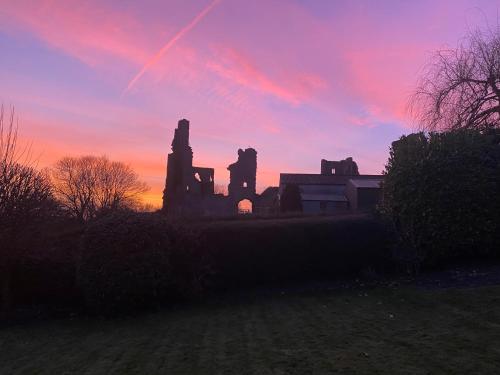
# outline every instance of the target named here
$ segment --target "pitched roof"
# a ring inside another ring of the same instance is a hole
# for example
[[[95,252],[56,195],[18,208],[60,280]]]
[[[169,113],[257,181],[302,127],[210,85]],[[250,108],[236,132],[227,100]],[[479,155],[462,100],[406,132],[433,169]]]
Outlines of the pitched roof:
[[[380,185],[383,180],[382,178],[378,179],[370,179],[366,180],[360,179],[350,179],[349,182],[357,188],[380,188]]]
[[[257,201],[256,201],[258,205],[271,204],[276,200],[277,200],[278,196],[279,188],[277,187],[268,187],[259,195]]]
[[[262,197],[275,196],[277,193],[278,195],[279,188],[277,187],[268,187],[259,195]]]
[[[352,176],[332,175],[310,174],[302,174],[284,173],[280,173],[280,187],[287,184],[308,185],[345,185],[351,179],[361,180],[372,179],[380,179],[384,178],[380,175],[360,175]]]

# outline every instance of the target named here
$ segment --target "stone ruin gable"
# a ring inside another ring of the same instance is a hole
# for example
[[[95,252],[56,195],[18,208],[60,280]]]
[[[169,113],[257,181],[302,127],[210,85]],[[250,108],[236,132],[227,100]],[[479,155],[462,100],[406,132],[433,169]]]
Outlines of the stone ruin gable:
[[[246,150],[238,149],[238,160],[227,168],[230,172],[230,182],[228,186],[228,194],[232,202],[236,204],[243,199],[248,199],[254,202],[256,195],[256,182],[257,160],[257,153],[255,149],[251,148],[244,149]]]
[[[259,197],[256,193],[257,152],[252,148],[238,150],[238,160],[229,166],[230,176],[230,183],[228,187],[228,196],[214,193],[214,169],[193,166],[193,152],[189,142],[189,128],[190,124],[188,120],[182,119],[175,130],[172,145],[172,152],[168,155],[167,164],[167,173],[165,187],[163,194],[163,212],[184,215],[192,215],[196,216],[207,215],[219,216],[232,215],[238,212],[238,203],[244,199],[249,199],[254,205]]]
[[[194,181],[192,185],[192,192],[197,194],[201,194],[202,196],[206,196],[214,194],[214,168],[193,167],[193,171]]]
[[[163,209],[170,210],[177,206],[181,205],[185,201],[185,197],[189,187],[190,177],[192,173],[192,165],[193,153],[189,143],[189,120],[182,119],[178,122],[178,126],[174,133],[174,137],[172,143],[172,153],[168,154],[167,165],[167,174],[165,188],[163,198]]]
[[[163,199],[163,210],[171,212],[197,211],[202,207],[201,200],[214,194],[214,168],[209,168],[193,167],[192,163],[193,159],[193,151],[189,144],[189,120],[183,119],[178,122],[178,126],[174,133],[174,138],[172,142],[172,153],[168,154],[167,167],[167,174]]]
[[[321,161],[321,175],[333,175],[348,176],[359,175],[358,167],[356,162],[350,157],[346,158],[346,159],[338,161],[330,161],[323,159]]]

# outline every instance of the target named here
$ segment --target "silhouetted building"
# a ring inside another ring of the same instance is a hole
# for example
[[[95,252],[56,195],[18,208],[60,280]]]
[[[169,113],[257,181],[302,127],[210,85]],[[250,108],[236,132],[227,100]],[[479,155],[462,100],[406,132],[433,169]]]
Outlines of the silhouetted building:
[[[353,161],[352,156],[345,159],[338,161],[330,161],[323,159],[321,161],[321,175],[337,175],[348,176],[359,175],[357,163]]]
[[[381,188],[382,178],[378,179],[350,179],[347,184],[346,189],[346,194],[351,210],[359,212],[362,211],[371,211],[380,202],[381,196]]]
[[[193,167],[192,163],[193,159],[193,152],[189,144],[189,120],[183,119],[178,122],[178,127],[175,131],[172,143],[172,153],[168,154],[167,169],[167,175],[163,199],[163,209],[170,212],[183,212],[190,213],[198,211],[203,208],[203,200],[208,197],[214,195],[214,168],[209,168]]]
[[[280,173],[280,187],[269,187],[260,195],[256,193],[257,151],[253,148],[239,149],[237,161],[229,165],[230,179],[227,196],[214,193],[214,169],[193,166],[193,152],[189,142],[189,120],[182,119],[175,130],[172,145],[172,151],[168,156],[166,181],[163,196],[163,211],[170,214],[185,215],[199,215],[222,216],[240,213],[275,214],[280,211],[280,199],[287,184],[294,187],[298,201],[293,207],[298,207],[306,214],[316,214],[323,213],[332,214],[353,211],[365,211],[372,210],[380,199],[380,187],[383,177],[379,175],[360,175],[357,165],[351,157],[338,161],[321,160],[321,174],[300,174]]]
[[[257,214],[264,215],[276,215],[279,211],[279,187],[267,187],[261,194],[257,196],[254,206],[253,212]]]
[[[253,206],[258,210],[264,210],[262,202],[256,190],[257,152],[252,148],[238,149],[238,160],[227,167],[230,172],[230,182],[228,186],[228,197],[221,194],[214,194],[214,168],[193,167],[193,152],[189,142],[189,120],[183,119],[178,122],[178,126],[175,130],[172,146],[172,153],[168,154],[167,167],[167,174],[163,198],[163,211],[171,214],[194,215],[211,215],[215,216],[228,215],[239,213],[251,213],[255,211]]]
[[[281,195],[287,185],[295,185],[299,187],[302,203],[302,209],[304,214],[332,214],[349,212],[354,211],[358,212],[372,210],[378,202],[380,198],[380,184],[383,179],[382,175],[360,175],[358,169],[357,164],[350,158],[339,161],[328,161],[323,159],[321,162],[321,174],[303,174],[281,173],[280,177],[279,194]]]
[[[256,194],[256,182],[257,160],[257,152],[251,148],[245,150],[239,149],[238,152],[238,160],[234,163],[228,166],[228,169],[230,173],[230,182],[228,186],[228,195],[233,202],[233,204],[237,207],[239,202],[243,200],[247,200],[251,202],[252,206],[255,204]]]

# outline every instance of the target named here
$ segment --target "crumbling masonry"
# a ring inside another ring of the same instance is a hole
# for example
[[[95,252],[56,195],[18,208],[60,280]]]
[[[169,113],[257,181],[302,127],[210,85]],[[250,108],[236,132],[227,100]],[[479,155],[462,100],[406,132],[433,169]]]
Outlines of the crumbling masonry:
[[[359,175],[358,167],[355,161],[354,162],[351,156],[345,159],[338,161],[330,161],[323,159],[321,161],[321,175],[333,175],[348,176]]]
[[[168,213],[192,215],[227,215],[238,213],[238,203],[246,199],[254,205],[259,203],[259,196],[256,192],[257,151],[252,148],[238,150],[238,160],[227,167],[230,172],[230,182],[228,186],[228,196],[214,193],[214,168],[202,168],[193,166],[193,151],[189,144],[189,120],[183,119],[178,122],[178,126],[175,130],[172,146],[172,153],[168,154],[167,167],[167,174],[163,199],[163,211]]]

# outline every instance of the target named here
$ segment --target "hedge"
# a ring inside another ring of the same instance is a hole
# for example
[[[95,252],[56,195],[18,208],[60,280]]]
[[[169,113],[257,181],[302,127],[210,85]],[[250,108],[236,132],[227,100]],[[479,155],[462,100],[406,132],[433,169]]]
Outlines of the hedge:
[[[500,129],[484,132],[472,130],[463,130],[444,133],[417,133],[402,137],[392,144],[383,187],[383,204],[380,210],[392,224],[399,237],[400,256],[418,265],[433,266],[462,259],[500,256]]]

